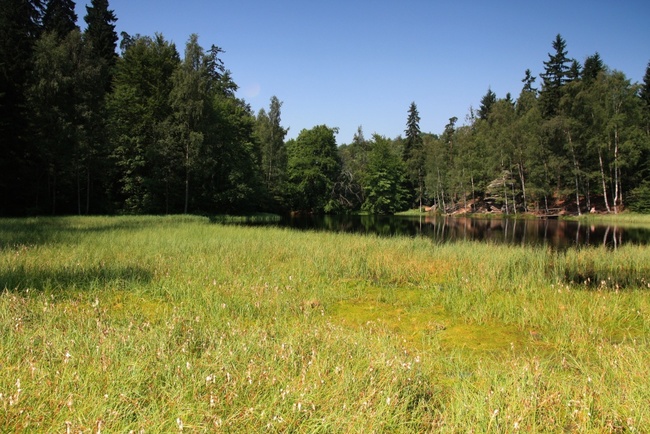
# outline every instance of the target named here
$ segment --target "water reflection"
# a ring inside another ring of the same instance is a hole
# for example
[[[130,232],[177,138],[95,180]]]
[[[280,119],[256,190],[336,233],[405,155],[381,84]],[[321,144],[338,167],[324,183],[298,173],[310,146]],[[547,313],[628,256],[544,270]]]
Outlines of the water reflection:
[[[277,225],[299,229],[374,234],[385,236],[405,235],[410,236],[424,236],[439,242],[445,242],[461,240],[524,245],[538,245],[562,248],[573,246],[595,246],[602,245],[614,248],[626,243],[643,244],[650,244],[650,230],[641,228],[623,228],[611,225],[587,225],[580,222],[546,219],[528,219],[524,220],[506,219],[486,219],[462,217],[427,216],[294,216],[283,218]]]

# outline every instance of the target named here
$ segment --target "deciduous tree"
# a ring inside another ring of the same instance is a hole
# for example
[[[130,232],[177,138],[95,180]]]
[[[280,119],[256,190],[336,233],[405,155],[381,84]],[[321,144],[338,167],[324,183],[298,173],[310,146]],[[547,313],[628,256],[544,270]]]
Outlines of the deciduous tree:
[[[303,129],[296,139],[287,143],[288,159],[288,176],[292,208],[297,211],[318,212],[328,212],[333,208],[332,197],[333,188],[341,170],[341,163],[338,155],[335,135],[338,130],[322,124],[309,130]]]

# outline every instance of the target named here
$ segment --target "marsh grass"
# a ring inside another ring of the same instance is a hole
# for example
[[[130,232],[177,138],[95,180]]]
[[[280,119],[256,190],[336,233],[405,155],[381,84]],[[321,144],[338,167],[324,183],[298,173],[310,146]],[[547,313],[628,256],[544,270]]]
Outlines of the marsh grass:
[[[463,243],[438,245],[425,239],[391,238],[219,225],[199,217],[99,217],[14,220],[0,220],[0,427],[8,432],[278,432],[644,432],[650,423],[649,350],[649,294],[650,254],[645,247],[626,246],[617,250],[588,249],[559,252],[545,249]]]

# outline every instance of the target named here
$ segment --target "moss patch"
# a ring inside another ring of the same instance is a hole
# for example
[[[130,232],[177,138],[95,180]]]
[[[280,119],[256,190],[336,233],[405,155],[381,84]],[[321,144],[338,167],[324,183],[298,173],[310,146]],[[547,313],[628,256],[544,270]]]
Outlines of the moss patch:
[[[390,289],[369,287],[362,296],[338,302],[332,310],[333,317],[347,326],[361,328],[381,336],[393,336],[408,346],[423,350],[438,346],[444,349],[474,352],[495,352],[511,350],[530,350],[544,346],[540,336],[536,332],[524,331],[516,326],[495,321],[478,324],[447,311],[440,305],[428,303],[426,290],[412,289]]]

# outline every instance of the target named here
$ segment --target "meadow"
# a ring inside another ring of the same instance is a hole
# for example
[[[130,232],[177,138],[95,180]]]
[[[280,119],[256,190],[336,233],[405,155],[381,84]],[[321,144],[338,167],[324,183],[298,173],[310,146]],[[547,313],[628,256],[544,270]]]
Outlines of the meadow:
[[[0,432],[123,433],[194,432],[456,432],[493,433],[578,432],[650,432],[650,249],[642,246],[557,250],[541,248],[467,243],[437,244],[425,238],[382,237],[223,225],[202,217],[73,217],[0,220]]]

